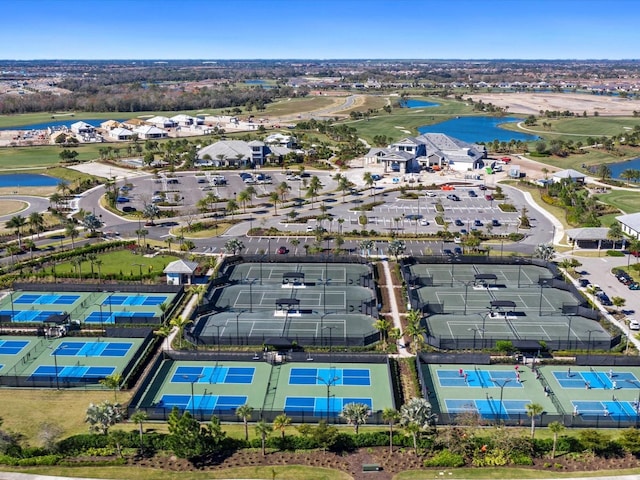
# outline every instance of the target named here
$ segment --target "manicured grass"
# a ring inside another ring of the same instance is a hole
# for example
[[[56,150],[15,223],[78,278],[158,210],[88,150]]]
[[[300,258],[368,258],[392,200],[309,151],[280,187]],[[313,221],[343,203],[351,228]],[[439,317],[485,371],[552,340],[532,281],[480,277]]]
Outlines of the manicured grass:
[[[17,147],[0,148],[0,169],[5,169],[14,170],[37,167],[45,168],[58,165],[60,161],[59,155],[62,150],[61,146],[50,145],[45,146]],[[104,147],[99,144],[83,144],[68,148],[78,152],[78,160],[81,161],[93,160],[99,157],[98,149]]]
[[[204,471],[174,472],[164,470],[138,467],[134,468],[124,466],[120,467],[60,467],[54,466],[37,468],[33,467],[16,470],[8,468],[4,470],[44,475],[68,477],[98,478],[111,479],[146,480],[151,478],[155,480],[183,480],[187,478],[191,480],[202,480],[214,478],[229,479],[235,478],[242,479],[254,478],[259,479],[265,479],[276,478],[280,480],[348,480],[353,478],[345,472],[321,468],[295,465],[287,466],[277,465],[273,466],[232,468]]]
[[[0,215],[4,216],[5,215],[13,214],[17,214],[28,207],[28,204],[24,202],[16,200],[0,200]]]
[[[98,257],[103,262],[100,268],[102,275],[117,274],[131,275],[135,276],[139,275],[139,266],[133,264],[142,264],[142,274],[153,272],[161,273],[168,263],[178,259],[178,257],[167,255],[159,255],[152,257],[146,257],[132,252],[128,250],[121,250],[97,255]],[[70,262],[64,262],[55,267],[58,274],[70,273],[74,272],[74,265]],[[91,273],[91,264],[88,260],[81,263],[81,269],[84,275]],[[97,266],[94,265],[94,273],[98,271]]]
[[[620,190],[613,190],[609,193],[597,196],[600,201],[601,201],[614,206],[627,214],[639,212],[640,210],[640,192],[635,192]]]
[[[81,433],[88,433],[88,428],[84,420],[84,415],[90,403],[99,403],[106,400],[113,402],[115,397],[112,390],[63,390],[59,391],[46,389],[0,389],[0,402],[2,409],[0,416],[3,420],[3,429],[22,433],[30,445],[39,445],[38,433],[42,424],[51,423],[60,426],[63,430],[62,438]],[[123,403],[128,401],[131,394],[127,392],[118,392],[118,402]]]
[[[299,114],[329,107],[330,105],[343,103],[344,98],[340,97],[333,97],[323,96],[321,97],[311,97],[284,99],[273,103],[267,104],[265,112],[258,112],[256,116],[268,115],[271,116],[284,116],[288,115]]]

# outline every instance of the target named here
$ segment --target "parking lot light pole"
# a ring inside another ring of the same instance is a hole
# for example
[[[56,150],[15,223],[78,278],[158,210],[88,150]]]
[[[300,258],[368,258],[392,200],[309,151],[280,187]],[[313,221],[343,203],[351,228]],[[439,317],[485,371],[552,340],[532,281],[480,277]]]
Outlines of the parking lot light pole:
[[[332,363],[332,331],[337,327],[335,325],[331,326],[326,326],[322,328],[325,329],[329,330],[329,360],[330,366]]]
[[[238,343],[238,345],[240,344],[239,329],[239,318],[241,314],[246,312],[246,310],[242,310],[236,314],[236,335]]]
[[[191,379],[191,376],[187,375],[182,375],[182,377],[190,382],[191,390],[191,397],[192,411],[192,415],[195,419],[195,411],[194,390],[194,383],[197,383],[199,379],[203,377],[203,375],[198,375],[194,378],[196,379]]]
[[[543,293],[543,288],[548,285],[548,280],[544,279],[543,278],[540,282],[540,289],[539,308],[539,314],[541,317],[542,313],[542,309]]]
[[[499,409],[498,417],[499,422],[502,418],[503,403],[503,396],[504,386],[512,380],[509,378],[502,380],[491,379],[492,382],[496,384],[500,389],[500,402]]]
[[[60,390],[59,383],[59,376],[57,358],[58,350],[61,349],[61,350],[65,348],[65,346],[57,346],[56,348],[48,347],[52,350],[52,354],[54,358],[55,380],[56,386],[56,390]]]
[[[222,325],[213,324],[212,326],[216,328],[217,330],[217,350],[218,358],[220,355],[220,328],[224,326]]]
[[[590,355],[591,345],[591,337],[592,333],[600,331],[596,329],[594,330],[589,330],[587,331],[588,335],[587,355],[588,356]]]
[[[475,327],[471,327],[473,328],[469,328],[468,331],[473,331],[474,336],[473,337],[473,349],[475,352],[476,348],[476,334],[479,332],[483,332],[483,329]]]
[[[637,380],[627,379],[625,379],[626,382],[632,385],[637,388],[638,388],[638,396],[635,407],[637,417],[638,416],[640,416],[640,385],[639,385]]]
[[[13,294],[14,293],[13,290],[9,292],[11,304],[11,319],[12,323],[15,315],[14,307]]]
[[[246,281],[249,285],[250,293],[249,301],[250,299],[250,307],[249,312],[252,313],[252,303],[253,305],[252,296],[252,285],[258,280],[255,278],[251,278],[247,277],[246,280]]]
[[[517,258],[515,261],[518,266],[518,272],[517,287],[520,288],[521,270],[522,263],[522,259],[521,258]]]
[[[323,310],[326,315],[327,312],[327,301],[326,288],[329,283],[332,280],[328,278],[324,279],[318,279],[318,282],[322,284],[323,286]]]

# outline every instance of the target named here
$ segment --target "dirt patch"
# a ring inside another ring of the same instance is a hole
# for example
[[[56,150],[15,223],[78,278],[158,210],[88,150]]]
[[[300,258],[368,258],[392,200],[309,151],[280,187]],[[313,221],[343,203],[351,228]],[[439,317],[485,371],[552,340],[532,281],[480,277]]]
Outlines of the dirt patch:
[[[639,104],[623,98],[584,94],[540,93],[475,93],[464,96],[464,98],[472,98],[474,102],[481,100],[485,103],[491,103],[496,106],[508,108],[508,113],[517,113],[539,115],[541,110],[558,111],[563,111],[567,110],[581,116],[586,111],[588,116],[593,116],[595,112],[602,116],[632,116],[634,110],[640,110]]]
[[[25,202],[13,200],[0,200],[0,216],[8,215],[16,213],[26,209],[28,205]]]

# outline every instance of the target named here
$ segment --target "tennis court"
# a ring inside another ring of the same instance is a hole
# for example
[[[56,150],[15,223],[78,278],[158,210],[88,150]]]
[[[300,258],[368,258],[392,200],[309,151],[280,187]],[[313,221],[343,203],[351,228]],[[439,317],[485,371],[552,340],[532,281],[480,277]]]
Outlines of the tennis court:
[[[252,384],[255,373],[255,367],[231,367],[219,366],[209,367],[187,366],[179,366],[171,379],[171,383],[187,383],[232,384]]]
[[[82,297],[79,295],[53,294],[37,294],[23,293],[13,300],[15,304],[19,304],[38,305],[42,304],[51,305],[71,305]]]
[[[231,281],[241,282],[249,279],[254,280],[258,284],[267,284],[282,283],[284,277],[291,273],[298,273],[305,283],[316,283],[320,281],[327,281],[331,284],[338,285],[369,286],[368,280],[373,276],[369,265],[359,264],[333,263],[328,261],[324,263],[247,263],[232,266],[226,271]]]
[[[348,344],[361,345],[378,341],[379,335],[373,327],[375,319],[368,315],[356,314],[325,313],[321,310],[302,313],[298,312],[288,313],[255,311],[225,312],[203,316],[197,322],[193,333],[198,342],[211,345],[228,344],[261,345],[271,338],[284,337],[294,339],[300,344],[329,345],[343,345]]]
[[[133,346],[133,343],[129,342],[90,341],[77,342],[75,341],[62,341],[52,353],[52,355],[61,356],[101,357],[123,357],[127,355]]]
[[[0,340],[0,355],[18,355],[31,343],[27,340]]]
[[[81,366],[80,364],[71,366],[54,366],[42,365],[37,367],[30,377],[30,379],[55,381],[57,379],[61,381],[72,381],[84,379],[102,379],[114,373],[117,367],[97,367]]]
[[[220,293],[215,300],[215,305],[218,309],[247,310],[285,310],[300,311],[323,310],[346,313],[356,313],[375,302],[374,292],[369,288],[353,286],[307,285],[294,286],[291,282],[277,286],[266,284],[261,285],[257,284],[251,285],[243,284],[227,286]]]
[[[248,404],[258,411],[274,416],[282,412],[310,419],[326,418],[327,412],[332,416],[338,416],[345,404],[355,402],[367,404],[373,412],[394,406],[389,370],[386,363],[355,364],[316,362],[310,357],[305,363],[295,362],[279,364],[271,364],[258,355],[256,360],[246,362],[236,361],[183,361],[167,359],[162,362],[136,408],[143,408],[151,417],[166,418],[173,406],[191,411],[199,418],[208,419],[213,414],[225,416],[226,420],[238,420],[234,410],[241,405]]]
[[[479,414],[482,418],[490,420],[508,419],[514,417],[526,415],[526,405],[532,402],[529,400],[503,400],[502,402],[492,397],[488,397],[484,399],[449,399],[445,400],[447,412],[454,413],[466,413],[471,412]]]
[[[102,305],[115,306],[158,306],[164,303],[168,300],[168,296],[164,295],[148,295],[136,294],[132,295],[110,294],[102,303]]]
[[[573,402],[574,414],[584,417],[607,417],[616,420],[620,420],[635,421],[640,414],[640,408],[637,400],[629,401],[612,400],[608,401],[596,401],[578,400]]]
[[[546,342],[552,348],[594,348],[610,348],[611,336],[597,321],[593,321],[594,313],[583,307],[584,299],[575,297],[563,282],[553,278],[551,271],[540,266],[524,264],[476,264],[458,263],[453,258],[449,264],[418,264],[409,266],[408,285],[413,287],[410,291],[413,306],[427,313],[426,322],[430,343],[435,346],[449,349],[474,348],[491,348],[500,340]]]
[[[175,293],[147,294],[101,291],[87,292],[66,292],[62,293],[52,292],[18,291],[4,297],[0,302],[0,317],[5,322],[28,323],[42,323],[58,317],[68,315],[70,320],[90,324],[105,324],[128,323],[138,324],[147,323],[157,323],[162,315],[161,305],[170,305],[175,299]]]
[[[546,395],[540,377],[528,367],[511,365],[435,364],[421,364],[421,373],[435,413],[441,413],[445,419],[447,414],[476,413],[489,420],[506,419],[526,416],[525,404],[536,403],[541,404],[547,414],[559,413],[551,398]]]
[[[484,388],[491,386],[498,386],[502,385],[506,388],[524,388],[517,371],[487,370],[482,370],[475,366],[472,370],[457,369],[439,369],[436,371],[440,387],[461,387]]]

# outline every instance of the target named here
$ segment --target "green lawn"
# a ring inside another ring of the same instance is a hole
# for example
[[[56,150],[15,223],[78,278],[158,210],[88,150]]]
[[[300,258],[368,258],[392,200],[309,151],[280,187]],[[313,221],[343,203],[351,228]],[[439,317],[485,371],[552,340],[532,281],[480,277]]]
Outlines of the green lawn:
[[[602,195],[598,195],[598,199],[601,201],[614,206],[627,214],[639,212],[640,210],[640,192],[635,192],[619,190],[614,190],[609,193]]]
[[[167,264],[178,259],[178,257],[167,255],[157,255],[153,257],[147,257],[140,255],[128,250],[121,250],[97,255],[102,262],[100,268],[102,275],[117,275],[121,273],[125,275],[139,275],[140,266],[138,264],[142,265],[142,271],[144,275],[151,272],[157,272],[161,273]],[[65,262],[57,265],[55,268],[58,274],[70,273],[74,272],[74,265],[70,262]],[[81,265],[81,269],[84,274],[91,272],[91,263],[86,260]],[[94,265],[93,269],[97,274],[97,266]]]

